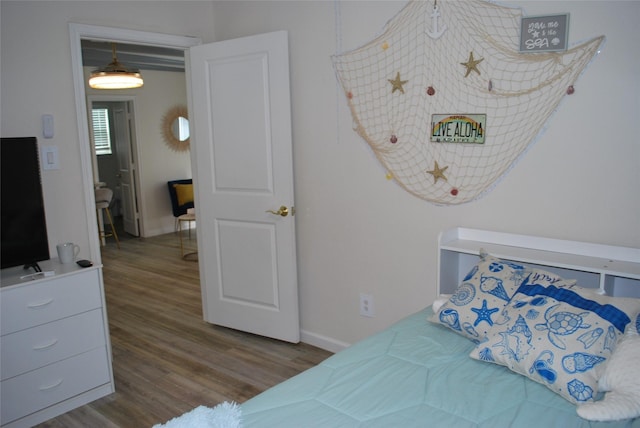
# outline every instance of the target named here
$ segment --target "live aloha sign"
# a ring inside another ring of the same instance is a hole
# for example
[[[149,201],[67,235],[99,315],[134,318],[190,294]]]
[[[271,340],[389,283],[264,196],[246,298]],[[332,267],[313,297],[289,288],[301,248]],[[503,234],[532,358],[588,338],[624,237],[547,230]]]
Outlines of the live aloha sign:
[[[486,119],[486,114],[432,114],[430,142],[462,143],[485,144]]]

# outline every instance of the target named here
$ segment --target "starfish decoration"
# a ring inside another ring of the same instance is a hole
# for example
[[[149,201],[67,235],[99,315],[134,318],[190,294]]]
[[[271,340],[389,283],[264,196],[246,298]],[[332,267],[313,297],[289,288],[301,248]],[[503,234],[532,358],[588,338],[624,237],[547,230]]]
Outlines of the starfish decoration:
[[[486,321],[491,327],[495,323],[491,319],[492,314],[500,310],[497,308],[488,309],[487,305],[487,300],[483,298],[482,308],[471,308],[471,310],[477,314],[477,318],[475,322],[474,321],[474,326],[476,326],[482,321]]]
[[[434,169],[430,171],[427,171],[427,173],[432,174],[434,178],[434,184],[437,183],[438,179],[442,178],[445,182],[447,179],[443,172],[448,169],[448,165],[442,168],[440,168],[437,162],[438,161],[434,161],[435,165],[434,164]]]
[[[409,80],[404,80],[404,81],[400,79],[400,74],[398,71],[395,79],[387,79],[392,86],[392,93],[393,93],[397,90],[404,94],[405,92],[404,93],[403,85],[407,83],[408,81]]]
[[[473,52],[470,52],[469,58],[467,62],[461,63],[459,63],[467,68],[466,73],[464,77],[468,77],[471,72],[472,71],[474,71],[477,72],[479,76],[481,74],[477,67],[478,64],[483,61],[484,58],[480,58],[479,60],[475,60],[473,54]]]

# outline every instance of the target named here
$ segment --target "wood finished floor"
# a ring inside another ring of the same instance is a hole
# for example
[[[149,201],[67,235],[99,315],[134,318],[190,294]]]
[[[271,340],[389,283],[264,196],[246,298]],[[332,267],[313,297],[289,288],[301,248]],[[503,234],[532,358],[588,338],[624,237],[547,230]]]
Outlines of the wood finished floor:
[[[178,236],[174,233],[151,238],[122,240],[120,250],[111,239],[103,251],[104,279],[111,341],[116,392],[44,423],[40,427],[148,427],[168,420],[200,405],[213,406],[224,401],[243,402],[264,390],[287,379],[327,358],[331,353],[305,344],[294,345],[208,324],[203,321],[199,284],[198,263],[181,259]]]

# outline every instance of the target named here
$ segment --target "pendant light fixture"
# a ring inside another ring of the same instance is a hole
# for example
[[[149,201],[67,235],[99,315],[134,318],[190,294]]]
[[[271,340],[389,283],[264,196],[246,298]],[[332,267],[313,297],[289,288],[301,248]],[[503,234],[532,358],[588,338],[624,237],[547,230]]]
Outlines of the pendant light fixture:
[[[103,68],[97,69],[92,72],[88,82],[90,87],[96,89],[125,89],[138,88],[143,86],[143,80],[139,70],[126,67],[118,61],[116,54],[116,44],[112,42],[112,62]]]

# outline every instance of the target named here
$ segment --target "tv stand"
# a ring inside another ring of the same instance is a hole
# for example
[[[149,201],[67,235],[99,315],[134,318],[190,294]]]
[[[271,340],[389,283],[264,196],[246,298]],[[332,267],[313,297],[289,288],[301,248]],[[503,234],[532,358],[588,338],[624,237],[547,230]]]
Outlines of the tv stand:
[[[22,266],[2,270],[0,286],[0,349],[1,367],[0,424],[4,428],[26,427],[35,425],[114,392],[110,345],[101,266],[81,268],[74,263],[60,264],[56,259],[38,263],[46,275],[25,275]]]

